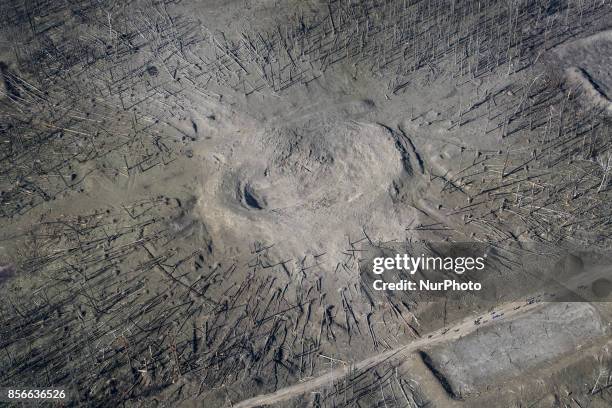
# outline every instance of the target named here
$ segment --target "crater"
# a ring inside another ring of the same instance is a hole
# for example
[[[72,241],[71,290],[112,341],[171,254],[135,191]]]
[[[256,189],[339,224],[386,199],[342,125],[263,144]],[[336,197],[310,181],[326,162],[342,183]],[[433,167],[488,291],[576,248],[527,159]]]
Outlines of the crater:
[[[208,227],[218,248],[238,248],[246,242],[262,242],[274,245],[274,254],[301,256],[307,253],[319,253],[325,247],[329,258],[345,257],[347,236],[363,235],[364,230],[381,240],[394,240],[406,235],[405,225],[414,218],[414,209],[389,194],[389,185],[396,180],[407,188],[419,182],[416,171],[409,174],[406,170],[404,154],[410,154],[408,145],[402,152],[397,146],[398,133],[378,124],[339,121],[304,128],[284,127],[264,127],[239,143],[227,139],[226,152],[217,155],[230,158],[239,165],[232,167],[218,161],[205,180],[198,202],[204,224]],[[227,231],[240,231],[235,236]]]
[[[266,200],[257,193],[251,185],[247,184],[243,187],[242,195],[243,199],[246,206],[251,209],[258,210],[264,210],[267,206]]]
[[[592,290],[596,297],[600,299],[608,297],[612,291],[612,283],[609,279],[601,278],[592,283]]]

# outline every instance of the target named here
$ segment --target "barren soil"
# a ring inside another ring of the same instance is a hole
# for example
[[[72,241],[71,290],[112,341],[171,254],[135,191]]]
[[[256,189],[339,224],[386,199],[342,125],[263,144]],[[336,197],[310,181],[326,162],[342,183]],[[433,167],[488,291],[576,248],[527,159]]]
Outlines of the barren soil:
[[[345,407],[611,407],[612,369],[609,353],[612,284],[611,221],[612,5],[607,1],[463,1],[345,0],[321,1],[244,0],[4,1],[0,10],[0,388],[66,388],[69,397],[56,406]],[[423,242],[445,243],[453,253],[461,243],[491,253],[487,295],[415,296],[409,292],[372,290],[371,253],[420,253]]]

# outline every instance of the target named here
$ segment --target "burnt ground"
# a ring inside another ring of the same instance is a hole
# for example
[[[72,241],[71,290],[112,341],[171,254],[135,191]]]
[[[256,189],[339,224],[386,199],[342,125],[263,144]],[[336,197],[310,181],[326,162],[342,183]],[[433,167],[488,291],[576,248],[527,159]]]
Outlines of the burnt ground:
[[[562,302],[522,282],[491,299],[417,299],[406,294],[371,291],[363,274],[365,246],[381,248],[415,240],[474,242],[508,246],[524,257],[529,244],[539,245],[542,265],[556,265],[545,279],[560,278],[559,258],[610,249],[610,216],[611,8],[607,1],[406,1],[402,0],[272,1],[5,1],[0,4],[0,293],[0,387],[68,387],[70,406],[254,406],[259,403],[311,407],[610,406],[612,378],[608,352],[610,307],[577,290],[581,286],[605,299],[607,278],[570,287],[579,303]],[[473,319],[510,306],[513,314],[490,320],[481,331]],[[483,359],[482,350],[502,354]],[[541,341],[543,326],[550,343]]]

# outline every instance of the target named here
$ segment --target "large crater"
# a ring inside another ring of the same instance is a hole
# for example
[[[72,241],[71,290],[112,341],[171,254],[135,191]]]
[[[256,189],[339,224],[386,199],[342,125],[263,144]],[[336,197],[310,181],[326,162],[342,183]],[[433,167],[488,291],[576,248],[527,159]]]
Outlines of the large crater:
[[[349,122],[338,122],[307,129],[287,128],[265,129],[234,141],[219,149],[224,158],[204,183],[199,201],[201,217],[214,233],[213,240],[225,247],[238,247],[256,242],[272,245],[284,256],[288,254],[297,256],[318,251],[334,252],[339,256],[348,245],[348,238],[354,240],[365,233],[380,239],[404,239],[406,226],[413,218],[411,207],[395,199],[396,185],[409,185],[411,176],[405,169],[406,158],[392,131],[378,125]]]

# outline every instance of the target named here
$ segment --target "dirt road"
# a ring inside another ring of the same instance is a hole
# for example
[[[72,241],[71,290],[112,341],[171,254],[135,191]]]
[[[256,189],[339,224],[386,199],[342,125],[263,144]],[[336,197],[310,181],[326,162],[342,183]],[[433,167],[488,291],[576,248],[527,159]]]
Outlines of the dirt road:
[[[532,311],[539,307],[543,303],[525,301],[508,303],[495,309],[495,313],[489,313],[470,316],[460,321],[453,326],[434,331],[411,343],[376,355],[349,366],[344,366],[333,370],[320,376],[279,390],[273,393],[254,397],[243,401],[233,406],[235,408],[250,408],[274,404],[310,392],[341,378],[353,370],[366,370],[388,360],[400,359],[424,347],[459,338],[495,322],[499,319],[512,317],[516,315]],[[492,318],[493,314],[497,316],[504,314],[496,319]],[[480,318],[481,324],[473,323]]]
[[[519,302],[510,302],[496,307],[494,311],[483,314],[469,316],[459,321],[453,326],[443,328],[428,334],[408,344],[376,355],[351,365],[339,367],[320,376],[294,385],[283,388],[271,394],[257,396],[243,401],[233,406],[235,408],[252,408],[274,404],[310,392],[341,378],[353,370],[363,371],[368,369],[388,360],[399,359],[423,348],[447,341],[454,340],[474,332],[480,328],[486,327],[504,319],[531,312],[542,306],[544,301],[553,300],[556,295],[554,292],[544,294],[537,294],[527,300]],[[603,269],[581,274],[562,285],[564,288],[572,290],[583,285],[589,284],[601,278],[607,278],[611,275],[607,267]]]

